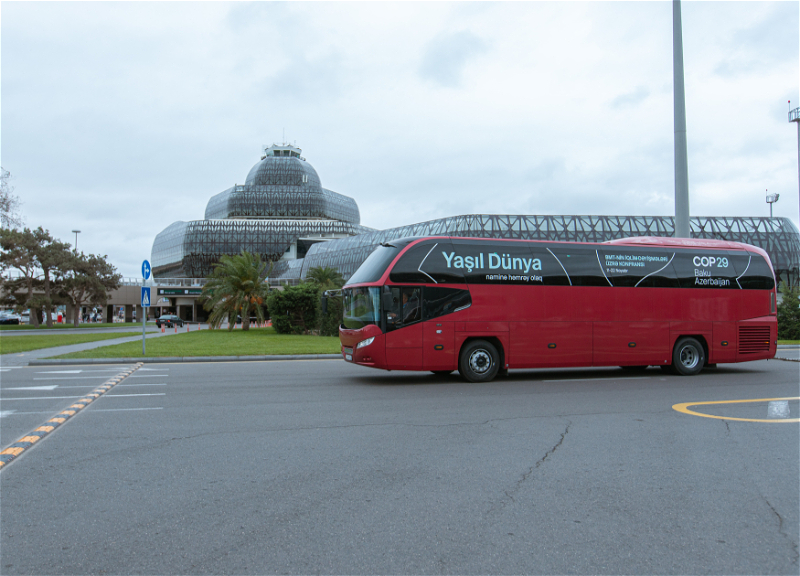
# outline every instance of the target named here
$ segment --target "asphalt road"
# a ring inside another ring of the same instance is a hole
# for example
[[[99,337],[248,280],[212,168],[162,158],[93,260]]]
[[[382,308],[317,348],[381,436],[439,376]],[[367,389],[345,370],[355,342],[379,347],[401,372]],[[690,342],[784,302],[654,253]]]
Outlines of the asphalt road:
[[[1,470],[0,573],[5,574],[486,574],[798,574],[800,443],[797,422],[769,420],[767,401],[726,404],[722,401],[799,397],[800,363],[776,360],[724,366],[690,378],[663,375],[658,369],[634,375],[615,369],[520,371],[486,385],[424,374],[374,371],[335,361],[146,365]],[[79,373],[60,372],[82,367],[21,367],[2,372],[2,411],[16,410],[0,419],[3,447],[72,401],[43,398],[84,393],[115,368],[99,374],[95,365]],[[690,409],[719,419],[677,412],[673,404],[716,401]],[[798,400],[790,400],[791,420],[799,416]],[[50,390],[10,390],[42,385],[58,385]]]

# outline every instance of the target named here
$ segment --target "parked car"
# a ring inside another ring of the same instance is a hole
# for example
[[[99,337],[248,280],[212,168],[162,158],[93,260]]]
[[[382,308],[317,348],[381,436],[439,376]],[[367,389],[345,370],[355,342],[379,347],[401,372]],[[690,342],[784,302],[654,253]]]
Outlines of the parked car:
[[[172,327],[176,325],[179,327],[183,327],[184,321],[179,317],[175,315],[163,315],[157,319],[156,322],[157,327],[161,328],[163,326],[168,327]]]
[[[9,311],[0,312],[0,324],[5,325],[16,325],[20,324],[21,317],[17,314]]]

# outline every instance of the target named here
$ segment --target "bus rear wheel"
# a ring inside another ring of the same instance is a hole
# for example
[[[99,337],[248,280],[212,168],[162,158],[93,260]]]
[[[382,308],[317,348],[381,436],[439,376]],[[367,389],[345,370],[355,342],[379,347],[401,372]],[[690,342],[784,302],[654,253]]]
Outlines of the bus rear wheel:
[[[464,378],[471,382],[487,382],[492,380],[497,375],[499,368],[499,355],[494,345],[487,341],[483,340],[476,340],[470,342],[462,348],[459,359],[459,371]]]
[[[705,351],[702,345],[697,339],[690,337],[683,337],[678,340],[673,350],[672,367],[678,374],[687,376],[698,374],[703,368],[706,362]]]

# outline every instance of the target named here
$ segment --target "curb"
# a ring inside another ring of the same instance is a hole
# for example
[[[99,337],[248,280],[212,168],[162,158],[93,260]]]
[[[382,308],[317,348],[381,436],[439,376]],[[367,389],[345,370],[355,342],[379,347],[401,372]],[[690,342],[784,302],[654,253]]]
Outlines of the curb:
[[[240,361],[279,361],[302,360],[325,360],[342,359],[342,354],[309,354],[307,355],[276,355],[254,356],[209,356],[187,357],[157,357],[149,358],[145,357],[127,358],[96,358],[74,359],[48,359],[30,360],[27,365],[32,366],[63,365],[104,364],[159,363],[227,362]]]
[[[139,369],[143,365],[139,363],[131,369],[114,376],[88,394],[76,401],[66,409],[57,414],[46,422],[5,449],[0,454],[0,470],[29,448],[74,416],[81,410],[110,390],[132,373]]]

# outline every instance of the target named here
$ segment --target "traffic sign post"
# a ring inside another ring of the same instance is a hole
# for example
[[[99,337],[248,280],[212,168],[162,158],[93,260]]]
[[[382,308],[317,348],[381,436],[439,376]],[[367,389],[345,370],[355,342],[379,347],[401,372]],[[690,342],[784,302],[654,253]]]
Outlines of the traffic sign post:
[[[146,346],[145,342],[146,326],[146,319],[151,301],[151,288],[144,285],[149,278],[151,273],[151,267],[149,261],[144,260],[142,264],[142,271],[143,281],[141,291],[142,323],[143,330],[142,335],[143,356],[146,356]]]

